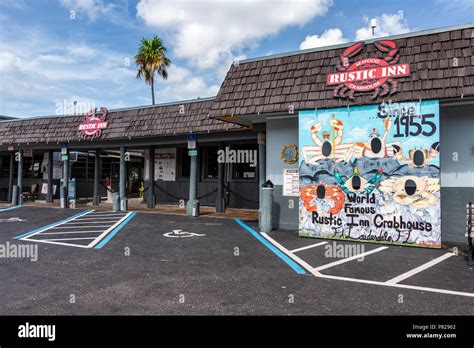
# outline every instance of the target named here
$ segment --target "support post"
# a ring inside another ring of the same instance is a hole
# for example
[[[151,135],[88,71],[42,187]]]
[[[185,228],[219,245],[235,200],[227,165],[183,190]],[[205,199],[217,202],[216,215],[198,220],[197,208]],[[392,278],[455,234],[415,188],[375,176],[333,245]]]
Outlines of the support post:
[[[191,156],[190,159],[191,163],[190,168],[190,174],[189,195],[189,199],[187,205],[187,215],[190,216],[198,216],[194,213],[196,213],[198,209],[195,204],[197,193],[197,156]]]
[[[99,180],[100,166],[100,150],[96,148],[95,152],[94,171],[94,183],[93,190],[94,188],[93,195],[93,205],[96,206],[100,204]]]
[[[126,193],[126,169],[125,152],[126,150],[124,146],[120,146],[120,172],[119,183],[120,205],[120,210],[123,211],[127,211],[128,207]]]
[[[257,137],[258,145],[258,159],[259,181],[259,218],[262,213],[262,188],[266,180],[266,136],[264,132],[259,132]]]
[[[224,186],[224,167],[225,163],[223,162],[218,162],[218,170],[217,191],[216,212],[225,212]],[[224,145],[222,142],[219,146],[219,151],[224,151]]]
[[[61,156],[65,155],[65,159],[63,162],[63,177],[61,191],[60,190],[61,196],[61,208],[68,208],[69,206],[68,188],[69,180],[69,151],[66,147],[66,150],[61,152]]]
[[[54,199],[53,188],[53,170],[54,154],[53,150],[49,150],[48,153],[48,159],[47,174],[48,186],[48,190],[46,198],[47,203],[53,203]]]
[[[10,155],[10,162],[9,173],[8,192],[8,198],[7,200],[11,202],[13,198],[13,191],[14,171],[14,152],[11,152]]]
[[[148,188],[147,207],[150,208],[155,208],[156,199],[155,198],[154,178],[155,174],[155,149],[154,145],[149,147],[149,151],[148,174]]]
[[[261,188],[262,194],[260,221],[259,220],[260,227],[260,231],[267,233],[271,232],[272,228],[272,210],[274,198],[274,186],[272,182],[268,179]]]
[[[18,153],[18,173],[17,184],[18,190],[18,205],[22,205],[23,201],[23,195],[22,197],[23,191],[23,150],[19,150]]]

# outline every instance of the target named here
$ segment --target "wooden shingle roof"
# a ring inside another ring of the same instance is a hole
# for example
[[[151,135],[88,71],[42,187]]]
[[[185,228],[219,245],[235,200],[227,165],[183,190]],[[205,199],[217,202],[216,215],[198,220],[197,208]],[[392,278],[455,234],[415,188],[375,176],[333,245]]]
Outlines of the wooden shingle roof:
[[[241,127],[217,120],[208,117],[209,108],[213,101],[213,97],[205,99],[118,110],[110,110],[108,115],[109,126],[103,132],[100,140],[113,140],[185,134],[192,132],[200,133],[205,132],[217,132],[240,128]],[[0,122],[0,144],[6,144],[37,143],[79,141],[78,129],[79,124],[83,122],[84,115],[76,115],[74,116],[52,117],[42,117]]]
[[[232,65],[211,107],[210,116],[234,116],[266,113],[287,112],[291,106],[296,110],[338,107],[354,104],[370,104],[378,102],[367,93],[362,96],[356,94],[355,101],[333,97],[334,86],[326,86],[327,74],[337,72],[336,66],[341,54],[351,43],[328,48],[314,49],[279,55],[246,60]],[[474,95],[474,59],[473,55],[474,37],[473,24],[456,27],[401,35],[390,39],[396,42],[400,51],[400,63],[409,63],[411,68],[411,76],[396,79],[399,87],[399,91],[388,98],[397,101],[440,98],[439,99]],[[378,52],[373,42],[377,40],[368,40],[361,56],[371,57]]]

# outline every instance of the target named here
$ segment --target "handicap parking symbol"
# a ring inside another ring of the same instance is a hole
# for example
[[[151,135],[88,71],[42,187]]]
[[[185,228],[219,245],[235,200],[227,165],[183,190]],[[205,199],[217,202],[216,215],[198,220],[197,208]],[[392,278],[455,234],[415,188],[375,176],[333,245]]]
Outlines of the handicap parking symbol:
[[[173,230],[170,232],[164,233],[163,236],[171,238],[179,238],[194,237],[194,236],[198,237],[205,236],[205,234],[201,234],[190,232],[183,231],[179,229],[175,230]]]
[[[18,217],[11,217],[13,218],[4,219],[0,219],[0,222],[20,222],[25,221],[25,220]]]

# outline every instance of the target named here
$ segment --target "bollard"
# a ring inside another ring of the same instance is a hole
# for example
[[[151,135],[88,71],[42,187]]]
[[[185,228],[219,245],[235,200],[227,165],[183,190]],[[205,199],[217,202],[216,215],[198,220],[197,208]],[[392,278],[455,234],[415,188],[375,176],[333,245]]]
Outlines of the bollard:
[[[18,197],[19,199],[18,191],[18,187],[17,185],[13,185],[12,190],[12,204],[13,206],[17,206],[18,204]]]
[[[67,190],[66,186],[61,186],[60,189],[60,208],[64,209],[67,208],[67,201],[68,199],[67,194]]]
[[[123,211],[127,211],[128,209],[128,200],[129,199],[125,198],[121,200],[120,201],[120,210]]]
[[[260,231],[267,233],[271,232],[272,228],[272,214],[274,187],[273,183],[269,179],[262,186],[261,190],[261,195],[262,203],[261,201],[260,224]]]
[[[113,192],[112,195],[112,209],[114,212],[118,212],[120,209],[120,194],[117,192]]]
[[[199,215],[199,211],[200,205],[199,200],[195,199],[194,199],[191,204],[191,216],[194,217],[198,217]]]

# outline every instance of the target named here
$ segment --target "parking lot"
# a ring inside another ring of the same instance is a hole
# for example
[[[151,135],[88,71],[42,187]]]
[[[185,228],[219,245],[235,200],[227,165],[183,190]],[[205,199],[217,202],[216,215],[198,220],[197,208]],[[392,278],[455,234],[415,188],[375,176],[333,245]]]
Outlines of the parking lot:
[[[446,249],[438,250],[300,238],[295,231],[273,231],[269,235],[257,233],[255,224],[231,219],[202,217],[198,218],[150,213],[122,213],[88,210],[65,210],[42,207],[25,207],[14,209],[0,206],[0,243],[5,249],[20,245],[29,245],[37,248],[37,260],[15,257],[1,257],[0,262],[1,314],[222,314],[312,314],[319,315],[418,314],[435,315],[439,314],[474,315],[474,270],[467,266],[464,256],[457,256]]]

